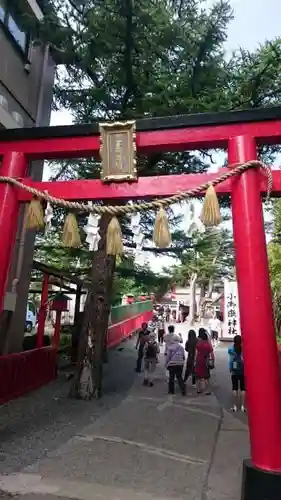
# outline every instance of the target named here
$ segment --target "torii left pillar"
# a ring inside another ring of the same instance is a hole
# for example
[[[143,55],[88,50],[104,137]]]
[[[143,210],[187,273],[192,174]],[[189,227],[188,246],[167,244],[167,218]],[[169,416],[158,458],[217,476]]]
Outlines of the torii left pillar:
[[[0,313],[3,309],[3,305],[11,262],[17,229],[20,205],[18,198],[17,190],[12,186],[6,183],[0,183],[0,223],[1,233],[3,240],[0,246]],[[27,159],[23,153],[13,151],[9,151],[3,156],[0,170],[1,176],[5,176],[17,178],[21,178],[25,177],[28,163]]]

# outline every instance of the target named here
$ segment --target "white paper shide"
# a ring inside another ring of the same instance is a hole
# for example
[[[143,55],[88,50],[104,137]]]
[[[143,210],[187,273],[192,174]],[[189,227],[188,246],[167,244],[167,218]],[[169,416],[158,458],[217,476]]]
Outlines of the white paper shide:
[[[89,250],[92,251],[97,251],[98,249],[98,245],[101,238],[99,232],[99,224],[100,216],[92,213],[90,213],[88,217],[86,226],[85,226],[84,230],[87,234],[86,241],[89,245]],[[89,208],[93,207],[92,206],[89,202]]]

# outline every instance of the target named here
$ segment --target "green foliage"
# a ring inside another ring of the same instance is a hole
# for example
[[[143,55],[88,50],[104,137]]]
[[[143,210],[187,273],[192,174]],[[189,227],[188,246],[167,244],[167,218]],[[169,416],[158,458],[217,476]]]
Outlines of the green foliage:
[[[228,230],[224,229],[209,229],[203,234],[198,233],[194,236],[195,240],[193,248],[182,253],[179,265],[174,267],[171,271],[171,278],[175,284],[187,286],[192,276],[197,274],[197,283],[206,286],[212,279],[212,282],[221,280],[224,278],[233,276],[234,268],[234,260],[232,236]]]
[[[270,274],[271,284],[273,299],[273,303],[275,322],[276,332],[279,336],[281,332],[281,200],[273,201],[272,214],[273,219],[272,224],[272,239],[269,243],[267,247],[269,263]]]

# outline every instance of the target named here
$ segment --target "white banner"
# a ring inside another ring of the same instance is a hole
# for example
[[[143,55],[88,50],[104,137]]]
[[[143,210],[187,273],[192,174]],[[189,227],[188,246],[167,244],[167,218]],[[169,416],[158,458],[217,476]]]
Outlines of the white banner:
[[[224,319],[223,338],[227,340],[228,339],[233,339],[234,336],[238,334],[241,335],[240,324],[239,306],[238,295],[238,289],[236,281],[229,281],[225,280],[224,285]]]

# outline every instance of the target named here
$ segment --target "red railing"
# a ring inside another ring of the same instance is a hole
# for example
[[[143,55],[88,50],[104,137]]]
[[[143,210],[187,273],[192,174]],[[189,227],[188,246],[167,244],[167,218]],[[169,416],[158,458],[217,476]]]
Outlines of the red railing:
[[[3,356],[0,356],[0,405],[9,401],[47,384],[56,378],[57,352],[56,347],[44,347]],[[145,311],[140,315],[130,318],[108,328],[108,347],[110,348],[119,344],[127,338],[136,330],[140,327],[142,323],[151,319],[152,315],[152,311]]]
[[[38,388],[48,383],[56,378],[56,368],[57,352],[55,348],[51,347],[45,347],[19,353],[16,353],[0,357],[0,405],[8,401],[23,395],[30,391]]]
[[[140,315],[133,317],[111,326],[108,330],[108,336],[107,347],[110,348],[114,347],[119,344],[131,335],[135,331],[140,328],[143,322],[148,322],[152,317],[152,311],[145,311]]]

